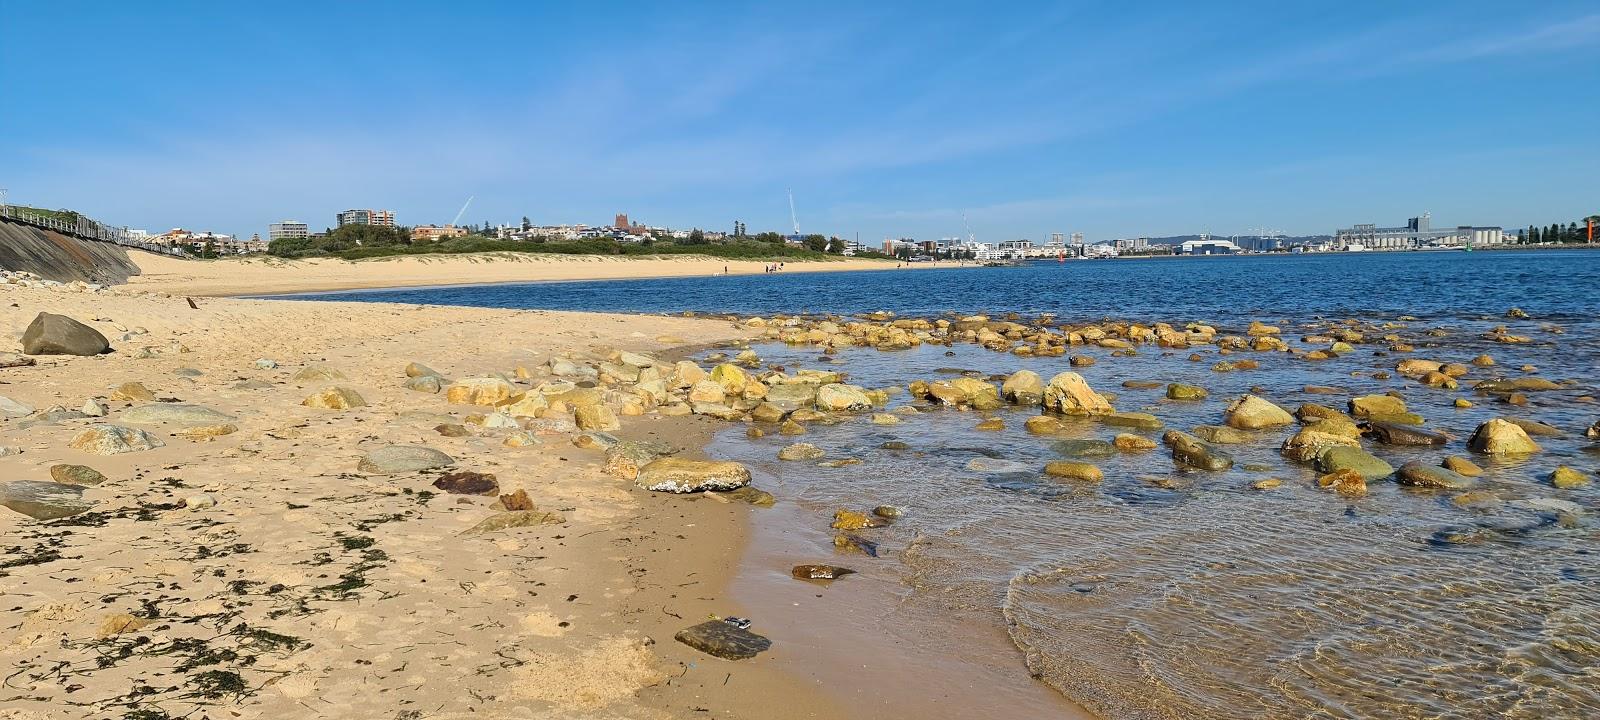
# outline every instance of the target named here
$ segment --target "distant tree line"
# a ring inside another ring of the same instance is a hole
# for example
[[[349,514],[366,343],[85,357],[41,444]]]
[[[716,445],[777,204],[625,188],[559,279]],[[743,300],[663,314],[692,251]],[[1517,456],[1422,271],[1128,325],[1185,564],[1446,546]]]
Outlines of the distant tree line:
[[[1585,217],[1582,222],[1571,222],[1564,226],[1558,223],[1553,223],[1545,227],[1530,226],[1521,234],[1521,242],[1525,244],[1583,243],[1588,241],[1588,224],[1592,221],[1600,232],[1600,214]]]

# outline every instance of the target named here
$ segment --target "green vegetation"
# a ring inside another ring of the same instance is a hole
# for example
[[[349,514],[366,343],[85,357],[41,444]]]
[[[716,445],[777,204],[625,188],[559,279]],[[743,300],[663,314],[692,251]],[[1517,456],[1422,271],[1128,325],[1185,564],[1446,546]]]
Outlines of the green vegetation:
[[[1600,214],[1586,216],[1582,221],[1569,223],[1564,226],[1559,223],[1553,223],[1545,227],[1529,226],[1519,237],[1519,242],[1526,244],[1559,243],[1588,243],[1588,225],[1591,221],[1596,225],[1597,233],[1600,233]]]
[[[501,240],[474,235],[431,242],[411,243],[409,234],[397,229],[386,233],[346,232],[351,228],[363,228],[368,231],[389,229],[367,226],[344,226],[323,237],[272,241],[269,252],[275,256],[294,258],[328,256],[350,260],[409,255],[503,252],[641,256],[658,255],[693,254],[729,259],[766,261],[789,260],[821,260],[836,259],[837,255],[749,239],[720,244],[705,243],[703,234],[682,243],[621,243],[608,239],[569,241],[529,240]]]
[[[67,209],[51,210],[26,206],[15,205],[11,205],[11,207],[21,211],[48,218],[74,224],[82,217],[79,213]]]

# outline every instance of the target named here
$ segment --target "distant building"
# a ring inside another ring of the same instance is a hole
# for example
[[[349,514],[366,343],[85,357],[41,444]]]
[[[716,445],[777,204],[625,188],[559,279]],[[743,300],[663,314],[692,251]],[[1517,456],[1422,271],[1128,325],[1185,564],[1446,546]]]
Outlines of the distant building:
[[[976,259],[1016,259],[1025,257],[1034,249],[1033,242],[1025,240],[1011,240],[999,242],[994,248],[994,257],[985,257]]]
[[[309,226],[305,223],[289,220],[276,223],[269,224],[269,240],[292,239],[300,239],[307,238],[309,234]]]
[[[1139,237],[1141,238],[1121,239],[1117,239],[1113,241],[1113,246],[1120,254],[1146,252],[1149,248],[1149,243],[1148,238]]]
[[[1499,245],[1505,242],[1502,228],[1495,226],[1461,226],[1451,229],[1431,229],[1431,214],[1425,213],[1418,217],[1410,218],[1403,227],[1378,227],[1373,224],[1359,224],[1350,228],[1340,229],[1335,232],[1332,247],[1338,250],[1409,250],[1433,247],[1458,247],[1466,245]]]
[[[1187,241],[1181,244],[1177,254],[1192,255],[1228,255],[1237,254],[1241,249],[1230,240],[1213,238],[1202,234],[1199,239]]]
[[[395,227],[395,221],[394,212],[387,210],[369,210],[353,209],[337,213],[337,226],[354,225],[372,225],[386,227]]]
[[[466,229],[447,224],[443,226],[424,225],[414,227],[411,231],[411,240],[416,241],[435,241],[443,238],[456,237],[463,237],[468,234]]]

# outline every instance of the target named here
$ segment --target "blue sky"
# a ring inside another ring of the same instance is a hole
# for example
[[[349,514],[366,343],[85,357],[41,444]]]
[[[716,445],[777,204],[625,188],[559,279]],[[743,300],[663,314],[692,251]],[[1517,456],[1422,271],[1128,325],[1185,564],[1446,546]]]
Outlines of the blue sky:
[[[1427,209],[1438,224],[1541,224],[1600,211],[1600,6],[1593,2],[1301,3],[791,3],[766,5],[679,3],[133,3],[0,0],[0,183],[14,203],[75,208],[110,222],[156,230],[179,226],[248,235],[286,217],[326,226],[347,207],[394,208],[401,224],[448,223],[468,196],[476,196],[464,221],[604,224],[619,210],[647,223],[727,229],[739,218],[752,230],[787,230],[792,187],[802,230],[868,239],[961,235],[963,213],[980,239],[1042,238],[1051,232],[1084,232],[1089,239],[1272,228],[1295,234],[1325,233],[1358,221],[1392,225]]]

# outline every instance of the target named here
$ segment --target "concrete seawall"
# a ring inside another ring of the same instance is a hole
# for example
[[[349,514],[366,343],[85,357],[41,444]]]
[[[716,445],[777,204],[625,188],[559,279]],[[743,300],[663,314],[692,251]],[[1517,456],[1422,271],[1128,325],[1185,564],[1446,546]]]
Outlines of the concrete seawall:
[[[123,247],[109,243],[84,240],[0,218],[0,269],[31,272],[43,278],[65,282],[77,280],[106,284],[119,284],[140,272]]]

